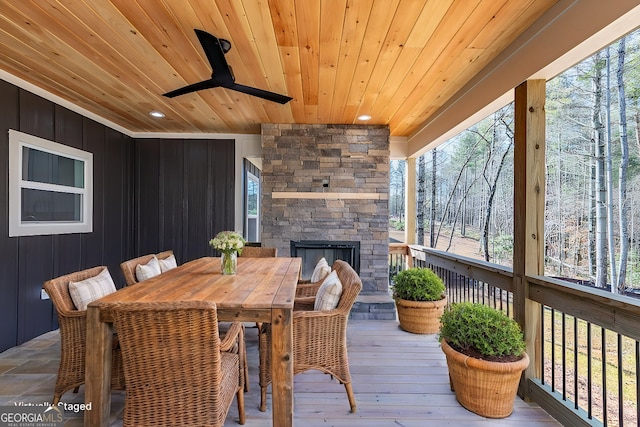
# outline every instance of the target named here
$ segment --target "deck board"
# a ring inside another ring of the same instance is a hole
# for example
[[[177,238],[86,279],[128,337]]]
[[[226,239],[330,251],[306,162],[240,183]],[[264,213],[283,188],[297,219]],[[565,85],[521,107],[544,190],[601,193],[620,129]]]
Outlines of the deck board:
[[[557,426],[561,425],[536,405],[516,399],[513,415],[503,420],[486,419],[470,412],[459,405],[450,389],[447,366],[436,335],[417,335],[402,331],[395,321],[350,320],[348,330],[348,343],[350,367],[358,411],[354,414],[349,413],[349,407],[344,387],[329,376],[317,371],[310,371],[296,376],[294,384],[295,405],[294,409],[296,425],[307,427],[323,426],[376,427],[470,426],[497,426],[512,427]],[[257,374],[256,331],[249,328],[247,335],[249,355],[251,390],[245,397],[247,417],[246,426],[253,427],[270,426],[270,400],[265,414],[258,411],[259,391]],[[237,426],[237,411],[233,406],[224,427]]]
[[[422,427],[426,426],[505,427],[548,427],[561,425],[536,405],[516,399],[514,412],[509,418],[498,420],[488,419],[475,415],[459,405],[450,389],[446,362],[435,335],[418,335],[401,331],[395,321],[351,320],[348,329],[349,359],[358,412],[351,414],[344,387],[329,376],[316,371],[310,371],[296,376],[294,384],[295,408],[295,425],[301,427]],[[57,332],[51,332],[0,354],[0,405],[22,402],[42,403],[51,399],[59,355],[59,338]],[[267,412],[258,411],[260,391],[258,381],[257,329],[248,323],[246,335],[250,373],[250,392],[245,395],[247,427],[271,427],[271,395],[269,390]],[[111,427],[121,427],[124,392],[113,392]],[[224,427],[238,427],[237,406],[233,403]],[[62,402],[79,403],[84,401],[84,386],[77,395],[67,391]],[[65,426],[82,426],[81,414],[65,413]]]

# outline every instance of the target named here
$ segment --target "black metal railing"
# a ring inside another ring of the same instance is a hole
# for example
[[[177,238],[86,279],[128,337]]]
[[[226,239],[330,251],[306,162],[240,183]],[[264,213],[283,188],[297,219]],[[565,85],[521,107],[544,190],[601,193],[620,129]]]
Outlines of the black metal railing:
[[[639,418],[639,374],[640,347],[637,340],[563,312],[556,308],[540,305],[540,316],[542,320],[541,335],[541,349],[539,363],[542,374],[539,380],[542,387],[587,420],[596,422],[606,426],[637,426]]]
[[[535,355],[530,355],[535,367],[535,375],[528,377],[528,396],[539,404],[564,424],[616,426],[636,426],[640,417],[638,397],[640,393],[640,304],[634,299],[544,276],[526,277],[529,289],[526,299],[540,304],[538,314],[526,314],[524,329],[537,332]],[[390,272],[411,266],[432,268],[445,282],[450,303],[469,301],[492,306],[514,318],[514,285],[513,274],[510,268],[420,246],[395,244],[390,246]]]

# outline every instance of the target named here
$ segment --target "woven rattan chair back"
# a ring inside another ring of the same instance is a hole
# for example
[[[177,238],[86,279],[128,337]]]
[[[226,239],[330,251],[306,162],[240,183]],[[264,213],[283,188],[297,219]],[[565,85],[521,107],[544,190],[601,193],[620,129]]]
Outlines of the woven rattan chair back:
[[[234,395],[238,395],[238,408],[240,415],[240,422],[244,424],[244,410],[242,376],[242,364],[238,353],[221,352],[216,307],[215,303],[202,301],[184,301],[169,303],[140,302],[113,304],[114,325],[118,332],[121,344],[127,389],[123,421],[124,426],[154,425],[171,426],[223,426]]]
[[[337,307],[333,310],[323,311],[302,310],[294,311],[293,320],[294,375],[312,369],[322,371],[338,379],[345,387],[352,413],[356,411],[356,403],[352,388],[349,367],[346,336],[349,313],[362,288],[362,282],[358,275],[349,264],[341,260],[336,260],[332,267],[336,272],[343,286],[343,290]],[[266,411],[266,393],[267,387],[271,382],[271,329],[269,324],[263,324],[259,334],[261,405],[260,410]]]
[[[240,257],[253,258],[260,258],[277,257],[277,248],[273,247],[263,247],[245,246],[242,251]]]
[[[80,311],[76,309],[69,292],[69,283],[84,280],[96,276],[108,267],[102,266],[92,268],[62,276],[45,282],[42,286],[49,296],[56,310],[58,319],[61,343],[61,357],[52,402],[55,406],[66,391],[73,389],[76,393],[80,385],[84,384],[85,379],[86,327],[86,310]],[[111,384],[113,389],[124,389],[124,378],[120,350],[116,340],[114,340],[114,349],[112,355],[112,379]]]
[[[124,276],[126,285],[128,286],[133,285],[139,282],[136,276],[136,269],[137,265],[144,264],[148,263],[154,256],[159,259],[165,259],[173,255],[173,250],[168,250],[155,254],[150,254],[142,256],[129,260],[125,261],[120,264],[121,269]]]

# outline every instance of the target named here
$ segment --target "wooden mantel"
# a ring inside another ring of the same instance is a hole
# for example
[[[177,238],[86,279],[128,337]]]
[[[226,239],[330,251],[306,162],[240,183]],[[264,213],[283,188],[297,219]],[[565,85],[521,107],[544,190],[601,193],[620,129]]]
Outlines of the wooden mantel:
[[[327,199],[325,200],[348,199],[373,200],[383,200],[383,193],[374,193],[370,192],[364,193],[338,192],[301,192],[297,191],[295,192],[272,192],[272,199]]]

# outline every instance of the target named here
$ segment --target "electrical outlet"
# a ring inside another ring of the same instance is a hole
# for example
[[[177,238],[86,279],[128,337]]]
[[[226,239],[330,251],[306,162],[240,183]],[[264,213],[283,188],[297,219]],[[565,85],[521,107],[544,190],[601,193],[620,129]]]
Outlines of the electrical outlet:
[[[45,300],[50,299],[49,295],[47,293],[44,289],[41,289],[41,300]]]

